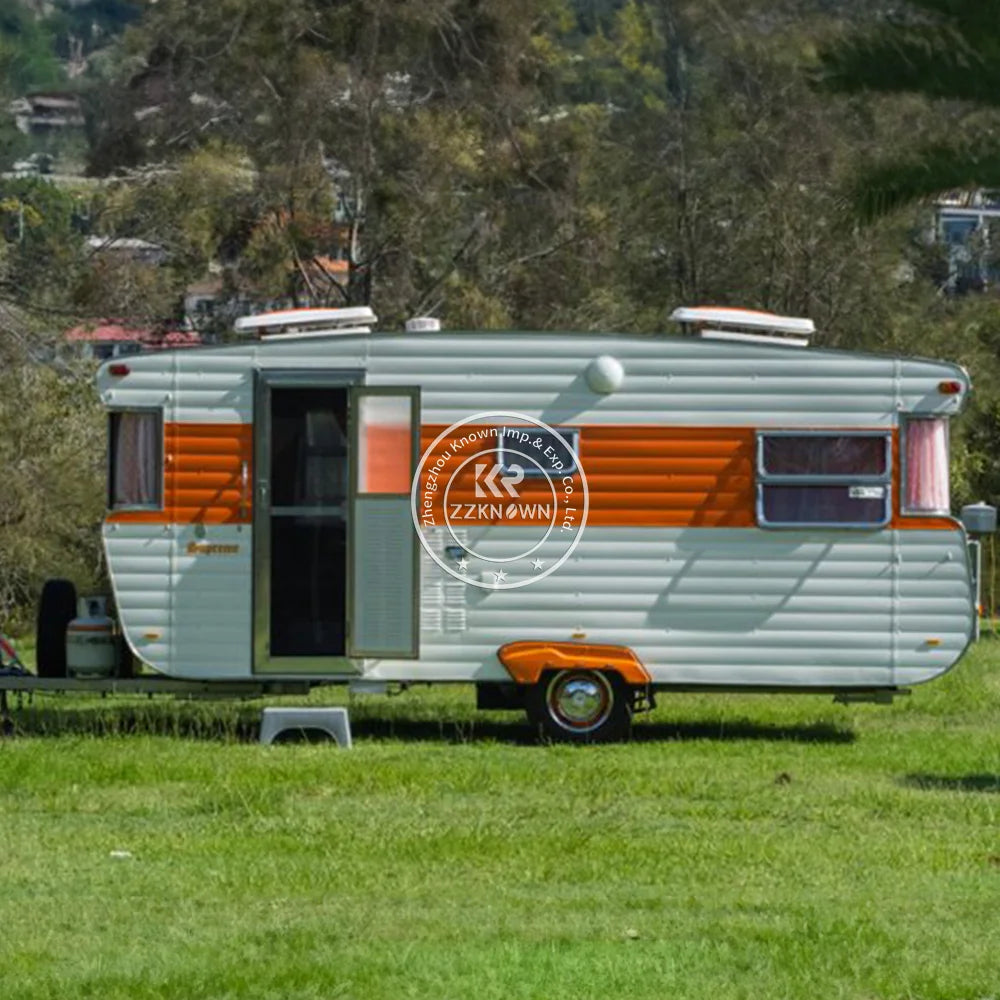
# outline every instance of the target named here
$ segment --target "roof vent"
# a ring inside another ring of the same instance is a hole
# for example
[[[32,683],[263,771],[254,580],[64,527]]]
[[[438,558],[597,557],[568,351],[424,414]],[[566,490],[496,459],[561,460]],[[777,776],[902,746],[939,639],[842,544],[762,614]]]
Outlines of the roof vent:
[[[405,327],[405,331],[409,333],[432,332],[438,332],[442,329],[440,320],[434,317],[418,316],[406,320]]]
[[[369,306],[340,308],[292,309],[271,312],[237,318],[234,329],[239,332],[257,332],[262,341],[274,337],[303,337],[370,333],[372,325],[378,320]]]
[[[708,339],[765,343],[801,347],[808,346],[810,336],[816,332],[812,319],[788,317],[766,312],[723,307],[683,307],[674,310],[670,319],[689,327],[703,338]]]

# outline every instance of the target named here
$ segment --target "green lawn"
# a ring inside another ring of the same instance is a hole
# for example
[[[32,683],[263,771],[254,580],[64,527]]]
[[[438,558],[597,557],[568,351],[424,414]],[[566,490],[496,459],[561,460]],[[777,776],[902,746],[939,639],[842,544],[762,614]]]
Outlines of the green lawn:
[[[631,745],[587,748],[532,746],[520,715],[473,713],[471,689],[435,689],[353,701],[354,750],[303,744],[262,748],[250,741],[259,706],[50,697],[23,709],[19,735],[0,744],[0,998],[100,998],[473,998],[711,998],[985,998],[1000,994],[1000,642],[990,638],[950,675],[891,707],[835,705],[821,697],[672,697],[639,723]]]

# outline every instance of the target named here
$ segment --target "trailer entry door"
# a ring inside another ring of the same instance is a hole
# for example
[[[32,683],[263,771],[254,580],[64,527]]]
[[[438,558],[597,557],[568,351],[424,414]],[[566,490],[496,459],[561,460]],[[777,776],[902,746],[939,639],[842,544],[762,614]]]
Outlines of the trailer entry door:
[[[352,451],[355,457],[350,526],[351,591],[348,654],[354,657],[416,658],[418,654],[418,541],[410,510],[410,490],[419,444],[419,390],[394,387],[357,387],[352,390]]]
[[[360,379],[360,373],[262,372],[258,374],[255,412],[254,525],[254,652],[255,672],[335,674],[357,672],[347,657],[348,560],[351,470],[350,441],[350,385]]]

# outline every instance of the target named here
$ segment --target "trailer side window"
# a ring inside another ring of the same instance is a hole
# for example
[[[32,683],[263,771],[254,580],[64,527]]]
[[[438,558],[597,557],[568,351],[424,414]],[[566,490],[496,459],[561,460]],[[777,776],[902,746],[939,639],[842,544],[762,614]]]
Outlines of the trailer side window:
[[[950,513],[949,459],[948,446],[948,419],[913,418],[908,420],[904,426],[904,469],[903,512],[915,514],[938,513]]]
[[[825,526],[834,527],[866,527],[884,525],[889,521],[891,513],[891,435],[883,432],[840,433],[779,431],[758,434],[758,521],[762,526],[779,527]]]
[[[524,469],[524,478],[541,478],[547,475],[571,475],[577,471],[577,456],[579,452],[579,429],[558,427],[559,438],[552,432],[533,427],[511,427],[500,434],[499,459],[501,465],[506,469],[516,465]],[[530,441],[522,442],[516,434],[521,431],[530,432]]]
[[[129,508],[160,508],[162,504],[163,478],[163,424],[161,411],[137,410],[110,413],[109,456],[109,505],[112,509]]]

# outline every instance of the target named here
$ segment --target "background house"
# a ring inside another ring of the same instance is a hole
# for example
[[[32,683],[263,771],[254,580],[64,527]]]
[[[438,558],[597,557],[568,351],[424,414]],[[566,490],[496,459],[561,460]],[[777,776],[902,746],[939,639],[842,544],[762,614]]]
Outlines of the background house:
[[[973,291],[983,291],[1000,281],[1000,191],[977,190],[969,192],[950,192],[936,202],[935,236],[946,252],[947,275],[944,286],[948,291],[958,294]]]
[[[200,334],[193,330],[170,330],[133,327],[111,321],[105,321],[93,326],[81,325],[68,330],[63,337],[64,343],[78,356],[99,360],[157,350],[192,347],[202,343]]]

